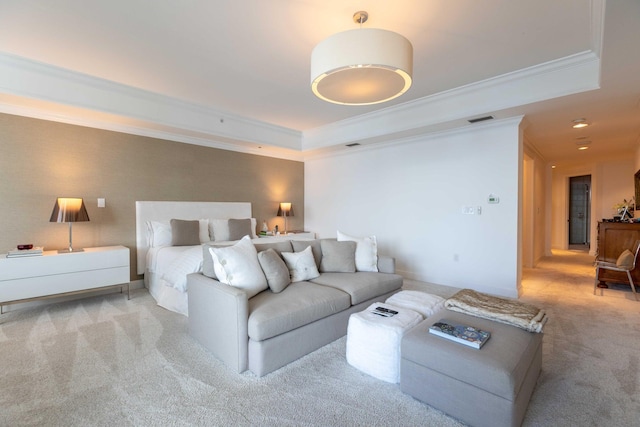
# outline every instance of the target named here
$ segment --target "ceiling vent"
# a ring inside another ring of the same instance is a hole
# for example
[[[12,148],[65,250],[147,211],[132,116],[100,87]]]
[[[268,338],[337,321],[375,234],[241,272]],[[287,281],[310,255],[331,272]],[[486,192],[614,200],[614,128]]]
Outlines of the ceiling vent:
[[[361,145],[360,143],[349,143],[351,144],[346,144],[347,147],[353,147]]]
[[[488,120],[490,120],[494,119],[494,117],[490,115],[489,116],[479,117],[480,118],[469,119],[468,122],[472,124]]]

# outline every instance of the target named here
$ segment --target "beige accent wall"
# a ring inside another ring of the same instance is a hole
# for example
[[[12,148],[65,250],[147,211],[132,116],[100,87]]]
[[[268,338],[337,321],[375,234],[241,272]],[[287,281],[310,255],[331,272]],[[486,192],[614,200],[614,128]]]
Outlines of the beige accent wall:
[[[78,247],[121,245],[131,248],[131,279],[137,278],[135,260],[135,200],[220,201],[251,202],[253,217],[257,218],[259,230],[265,220],[271,229],[278,223],[283,228],[284,220],[275,216],[279,201],[293,202],[295,216],[288,220],[288,229],[302,229],[304,225],[304,163],[247,154],[122,133],[4,114],[0,114],[0,202],[2,209],[0,232],[0,253],[15,248],[17,244],[32,243],[48,250],[65,248],[68,244],[68,224],[49,223],[49,219],[56,197],[84,197],[91,222],[73,224],[73,246]],[[106,198],[106,208],[97,208],[97,198]]]

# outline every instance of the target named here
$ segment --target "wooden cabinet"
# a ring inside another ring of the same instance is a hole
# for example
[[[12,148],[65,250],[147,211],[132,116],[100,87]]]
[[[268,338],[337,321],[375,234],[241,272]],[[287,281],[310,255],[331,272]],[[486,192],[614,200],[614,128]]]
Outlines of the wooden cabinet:
[[[598,237],[597,260],[615,263],[619,255],[626,249],[632,250],[636,240],[640,239],[640,223],[628,223],[600,222],[598,225]],[[598,280],[601,282],[611,282],[628,283],[626,273],[600,269]],[[640,283],[640,266],[637,265],[635,269],[631,272],[634,283]]]

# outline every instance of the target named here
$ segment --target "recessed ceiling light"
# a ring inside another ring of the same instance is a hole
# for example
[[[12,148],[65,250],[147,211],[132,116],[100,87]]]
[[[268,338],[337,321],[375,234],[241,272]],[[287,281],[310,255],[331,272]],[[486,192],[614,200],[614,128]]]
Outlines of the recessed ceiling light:
[[[590,147],[586,146],[582,146],[578,147],[578,150],[586,150]]]
[[[556,168],[556,165],[552,165],[551,168],[554,169]]]
[[[573,123],[572,127],[577,129],[579,128],[583,128],[589,126],[589,123],[583,118],[579,119],[576,119],[571,122]]]

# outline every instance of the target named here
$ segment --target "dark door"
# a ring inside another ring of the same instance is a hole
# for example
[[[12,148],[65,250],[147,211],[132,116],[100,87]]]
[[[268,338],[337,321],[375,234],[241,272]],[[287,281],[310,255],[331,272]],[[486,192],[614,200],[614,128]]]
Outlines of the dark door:
[[[590,245],[590,223],[591,179],[590,175],[570,177],[569,212],[569,245]]]

